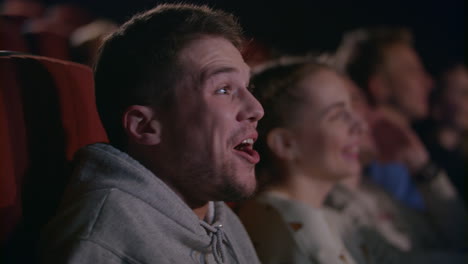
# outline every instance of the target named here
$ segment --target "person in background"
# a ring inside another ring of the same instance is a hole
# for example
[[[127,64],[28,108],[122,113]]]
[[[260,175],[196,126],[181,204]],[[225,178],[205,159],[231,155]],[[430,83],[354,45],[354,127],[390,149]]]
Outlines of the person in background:
[[[263,108],[249,90],[250,70],[240,54],[243,41],[240,27],[232,15],[203,6],[163,4],[133,17],[105,40],[99,54],[95,71],[95,86],[98,111],[111,144],[98,143],[82,148],[76,155],[74,172],[64,196],[60,209],[44,231],[39,253],[42,263],[260,263],[245,230],[236,216],[223,202],[250,197],[256,188],[254,169],[260,157],[252,147],[257,138],[256,124],[263,115]]]
[[[339,212],[341,218],[347,218],[357,226],[365,226],[377,232],[394,247],[401,251],[408,252],[416,252],[445,251],[445,254],[451,254],[452,248],[447,248],[440,235],[434,227],[429,215],[408,207],[388,194],[382,187],[374,183],[365,175],[365,171],[361,171],[345,179],[332,190],[327,197],[325,205]],[[351,97],[353,109],[366,121],[372,119],[372,112],[363,93],[352,81],[348,79],[347,87]],[[360,158],[363,169],[367,166],[377,154],[374,142],[368,130],[363,133],[360,149]],[[349,240],[346,236],[342,240]]]
[[[425,70],[416,52],[412,46],[412,37],[408,30],[401,28],[384,28],[360,29],[346,34],[337,52],[337,63],[339,68],[348,75],[363,91],[378,117],[370,123],[371,129],[379,154],[376,161],[369,166],[370,177],[397,198],[411,207],[423,210],[424,202],[411,176],[427,174],[431,169],[429,157],[426,149],[411,126],[411,122],[425,117],[429,114],[428,97],[432,87],[432,80]],[[400,164],[405,167],[398,167],[393,164]],[[387,175],[390,170],[393,177]]]
[[[431,97],[432,108],[430,119],[415,127],[423,142],[427,148],[431,158],[435,163],[446,171],[448,176],[461,196],[467,201],[467,181],[465,177],[465,173],[464,156],[462,148],[463,135],[468,131],[468,68],[462,64],[455,64],[443,73]]]
[[[401,28],[389,28],[361,29],[348,33],[336,53],[335,62],[340,71],[346,73],[349,77],[364,93],[371,106],[373,114],[369,122],[370,129],[377,148],[377,156],[366,169],[369,177],[375,182],[380,185],[396,198],[412,208],[428,214],[438,229],[438,233],[444,236],[441,243],[445,243],[450,248],[466,248],[467,242],[467,215],[464,203],[447,177],[446,172],[430,159],[426,149],[411,125],[413,121],[419,120],[427,117],[429,113],[428,97],[433,85],[413,47],[410,33],[406,30]],[[400,169],[398,171],[394,169],[397,165]]]
[[[97,19],[89,23],[74,30],[70,37],[70,41],[71,51],[73,61],[87,65],[93,67],[95,64],[99,49],[106,37],[118,29],[118,26],[113,22],[109,20],[103,19]]]
[[[261,71],[253,76],[254,93],[265,108],[265,117],[259,122],[259,134],[258,149],[263,158],[256,170],[262,190],[257,197],[240,206],[239,215],[251,238],[261,261],[265,263],[440,263],[441,259],[454,263],[464,263],[463,256],[424,252],[420,253],[407,253],[394,247],[371,226],[361,225],[352,218],[344,217],[338,210],[325,206],[326,199],[330,192],[339,182],[347,180],[361,172],[360,152],[366,128],[365,121],[352,109],[352,100],[348,90],[349,80],[324,64],[320,63],[321,59],[301,58],[281,59],[261,68]]]
[[[254,75],[252,82],[255,88],[254,93],[265,108],[265,118],[260,121],[258,148],[262,158],[256,170],[263,191],[254,199],[242,205],[238,213],[255,246],[260,259],[265,263],[357,263],[346,249],[339,236],[329,224],[330,218],[339,217],[335,214],[327,215],[323,206],[325,198],[333,186],[344,178],[360,170],[358,155],[361,135],[364,128],[362,122],[351,109],[351,101],[346,90],[344,79],[328,66],[305,58],[284,58],[264,66],[262,71]]]

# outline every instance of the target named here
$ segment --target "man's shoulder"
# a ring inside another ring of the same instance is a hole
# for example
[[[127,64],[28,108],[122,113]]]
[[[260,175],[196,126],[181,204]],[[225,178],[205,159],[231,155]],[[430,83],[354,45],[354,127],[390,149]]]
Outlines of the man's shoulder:
[[[98,233],[107,232],[116,233],[120,230],[125,229],[126,225],[118,226],[127,222],[131,222],[134,217],[140,217],[143,211],[145,215],[150,214],[157,214],[156,210],[151,208],[148,204],[134,196],[121,190],[114,188],[106,188],[91,191],[72,197],[68,197],[62,204],[56,215],[50,222],[44,231],[47,233],[58,233],[57,235],[66,237],[73,236],[82,239],[86,239],[96,235]],[[57,225],[65,228],[63,230],[56,230]]]
[[[176,228],[173,221],[162,212],[158,211],[149,204],[135,196],[115,188],[90,191],[62,205],[61,209],[54,219],[49,223],[43,234],[43,251],[47,256],[47,252],[68,251],[70,258],[74,251],[84,254],[101,254],[102,252],[126,259],[145,259],[151,257],[164,256],[164,250],[153,250],[157,248],[165,249],[164,244],[174,244],[174,238],[170,235],[171,231]]]

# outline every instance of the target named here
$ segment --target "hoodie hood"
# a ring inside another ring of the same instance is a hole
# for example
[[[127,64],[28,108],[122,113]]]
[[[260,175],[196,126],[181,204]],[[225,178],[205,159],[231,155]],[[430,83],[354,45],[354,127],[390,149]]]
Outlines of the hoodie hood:
[[[199,219],[174,191],[171,190],[166,184],[140,163],[125,153],[107,144],[99,143],[80,149],[76,154],[74,160],[77,162],[70,186],[69,192],[79,195],[85,192],[102,189],[116,189],[129,194],[145,202],[155,209],[164,214],[182,227],[193,233],[205,237],[206,233],[199,223]],[[222,217],[222,212],[216,217]],[[112,178],[107,176],[112,174]]]
[[[259,263],[247,234],[233,212],[222,202],[210,202],[209,216],[206,221],[200,220],[187,204],[159,178],[137,161],[125,153],[107,144],[97,143],[83,148],[75,154],[75,170],[65,194],[61,207],[61,211],[72,211],[78,201],[85,201],[86,205],[80,205],[78,210],[83,211],[82,207],[86,207],[90,210],[97,211],[98,203],[102,204],[93,223],[88,223],[86,227],[81,226],[79,230],[88,230],[86,235],[80,236],[98,241],[108,248],[122,248],[124,254],[132,254],[136,251],[146,251],[143,256],[159,245],[162,256],[167,257],[171,263],[187,263],[182,258],[170,256],[170,251],[182,252],[183,257],[188,256],[197,263]],[[111,229],[110,225],[116,225],[126,233],[128,240],[138,240],[138,243],[128,244]],[[90,197],[98,197],[99,201],[89,201]],[[114,224],[120,220],[123,224]],[[139,255],[133,258],[144,258]],[[74,218],[70,214],[66,218]]]

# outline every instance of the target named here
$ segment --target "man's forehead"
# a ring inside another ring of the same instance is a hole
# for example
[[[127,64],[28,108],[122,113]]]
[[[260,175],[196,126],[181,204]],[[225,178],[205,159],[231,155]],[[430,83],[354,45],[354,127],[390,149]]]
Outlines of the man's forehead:
[[[244,61],[238,49],[230,42],[226,39],[219,37],[212,37],[208,36],[191,41],[179,54],[179,60],[183,67],[191,71],[195,71],[199,74],[208,75],[220,73],[238,73],[249,76],[250,72],[250,68]]]
[[[218,76],[224,74],[239,74],[240,76],[244,76],[249,79],[250,75],[250,71],[248,70],[248,66],[245,68],[241,69],[228,66],[216,65],[211,65],[211,67],[207,67],[207,68],[201,71],[200,76],[201,81],[203,82],[213,77]]]

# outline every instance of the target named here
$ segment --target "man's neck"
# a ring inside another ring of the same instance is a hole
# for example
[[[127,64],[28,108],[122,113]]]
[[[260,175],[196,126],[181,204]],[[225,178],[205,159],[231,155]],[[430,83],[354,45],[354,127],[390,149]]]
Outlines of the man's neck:
[[[193,212],[197,215],[200,220],[206,219],[205,218],[206,216],[208,211],[209,205],[208,203],[204,205],[204,206],[196,208],[192,208]]]
[[[153,156],[153,153],[148,153],[146,149],[140,149],[138,145],[130,145],[127,151],[128,154],[147,168],[151,171],[184,201],[193,211],[197,215],[199,219],[204,219],[208,211],[209,203],[206,201],[191,199],[185,195],[179,190],[171,179],[171,177],[165,177],[165,175],[170,175],[170,173],[166,171],[166,172],[160,167],[155,167],[155,163],[151,160],[148,160],[147,157]]]

